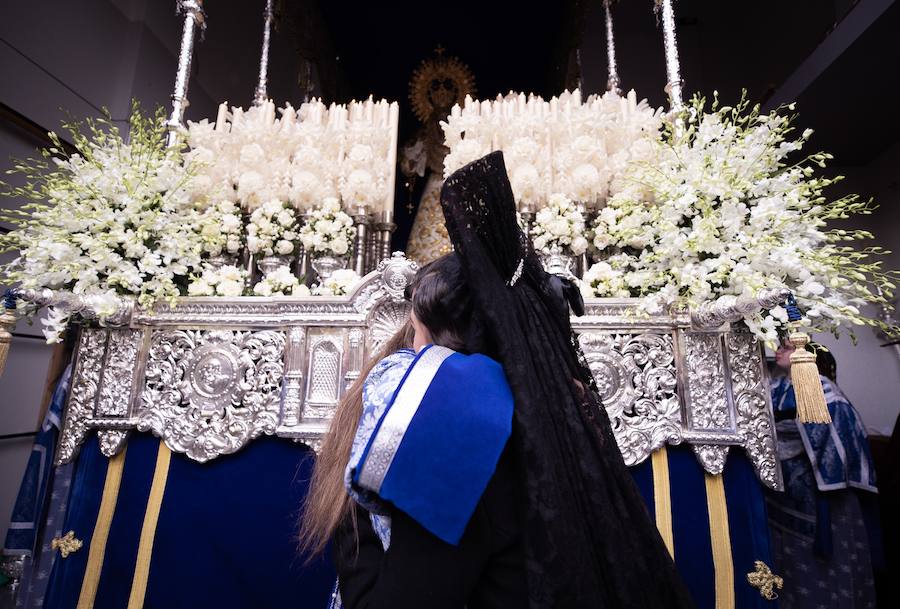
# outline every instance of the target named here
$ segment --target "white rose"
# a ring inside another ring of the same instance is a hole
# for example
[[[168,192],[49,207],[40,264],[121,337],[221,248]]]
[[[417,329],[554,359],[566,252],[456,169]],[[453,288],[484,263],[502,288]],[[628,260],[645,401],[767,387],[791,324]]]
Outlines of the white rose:
[[[573,239],[570,246],[572,253],[576,255],[580,255],[584,253],[587,249],[588,245],[588,241],[584,237],[579,235]]]
[[[339,239],[331,243],[331,248],[334,253],[339,256],[343,255],[347,253],[349,249],[347,241],[344,239]]]
[[[235,215],[231,214],[224,214],[221,219],[222,230],[227,233],[236,232],[240,229],[241,225],[241,219]]]
[[[294,249],[294,245],[290,241],[280,240],[275,244],[275,249],[279,255],[287,255],[292,253]]]
[[[297,284],[292,290],[292,295],[297,296],[306,297],[311,296],[311,292],[308,286],[304,284]]]
[[[192,282],[188,285],[188,296],[208,296],[213,294],[212,287],[207,283],[201,279],[199,279]]]
[[[241,281],[243,278],[243,271],[237,267],[232,265],[225,265],[219,270],[218,275],[221,281]]]
[[[277,214],[277,220],[280,225],[284,227],[288,227],[292,225],[294,221],[294,216],[289,210],[285,209]]]
[[[226,244],[226,248],[228,252],[233,254],[238,252],[240,249],[240,241],[236,239],[229,239]]]
[[[242,295],[243,291],[243,284],[241,281],[225,280],[219,283],[216,288],[218,295],[230,297],[234,297]]]
[[[268,281],[265,280],[258,283],[254,286],[253,291],[256,295],[263,296],[270,296],[272,293],[272,287]]]

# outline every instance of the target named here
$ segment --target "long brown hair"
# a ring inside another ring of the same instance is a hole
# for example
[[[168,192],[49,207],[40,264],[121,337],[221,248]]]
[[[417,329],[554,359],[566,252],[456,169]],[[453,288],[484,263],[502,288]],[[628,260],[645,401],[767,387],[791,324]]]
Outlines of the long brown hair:
[[[349,511],[350,499],[344,485],[344,474],[363,407],[363,385],[372,368],[383,358],[404,348],[412,348],[414,331],[411,321],[407,321],[363,367],[359,376],[349,389],[338,405],[316,461],[300,521],[300,550],[312,558],[324,550],[336,529]]]

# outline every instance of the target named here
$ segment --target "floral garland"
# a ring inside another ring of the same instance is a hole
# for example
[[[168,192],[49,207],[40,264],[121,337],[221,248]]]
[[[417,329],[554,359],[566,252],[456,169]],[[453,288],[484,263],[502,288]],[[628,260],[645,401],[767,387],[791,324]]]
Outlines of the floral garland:
[[[295,253],[295,242],[298,238],[297,231],[297,219],[293,208],[288,204],[278,200],[271,200],[256,208],[250,215],[247,227],[247,245],[249,253],[267,256],[279,255],[285,256]]]
[[[105,296],[110,306],[101,308],[100,321],[113,312],[114,294],[135,295],[141,305],[148,306],[157,301],[174,302],[191,274],[199,270],[204,243],[196,237],[202,231],[200,213],[193,204],[192,166],[185,163],[178,146],[166,147],[165,113],[161,108],[152,116],[145,116],[135,101],[130,117],[128,137],[124,137],[109,115],[79,123],[63,123],[77,151],[68,155],[58,135],[50,132],[51,147],[42,151],[42,158],[16,162],[12,172],[25,176],[25,186],[3,185],[2,194],[29,201],[21,210],[5,210],[0,217],[17,228],[0,237],[0,250],[19,252],[16,260],[2,267],[4,283],[18,283],[24,288],[67,290],[85,296]],[[55,341],[69,318],[64,312],[52,312],[46,334]]]
[[[308,219],[299,232],[300,240],[307,252],[326,253],[337,256],[344,256],[350,251],[355,235],[352,218],[341,210],[340,204],[336,198],[326,198],[321,207],[313,210]]]
[[[815,330],[837,332],[841,326],[880,325],[860,312],[864,304],[886,304],[898,273],[884,271],[872,256],[885,252],[876,246],[857,250],[850,242],[872,238],[869,232],[827,228],[829,222],[855,214],[870,214],[875,206],[853,194],[829,202],[824,191],[840,179],[816,177],[814,168],[824,168],[831,155],[818,153],[789,161],[807,143],[811,130],[792,137],[794,117],[775,112],[764,114],[744,100],[732,108],[713,102],[711,112],[705,112],[705,99],[697,96],[683,113],[664,120],[662,135],[623,174],[623,188],[612,197],[593,225],[593,246],[603,260],[585,273],[583,291],[588,296],[641,296],[649,312],[677,304],[694,306],[723,295],[751,295],[762,289],[786,287],[793,291]],[[788,320],[783,307],[746,318],[747,325],[759,337],[772,345]]]

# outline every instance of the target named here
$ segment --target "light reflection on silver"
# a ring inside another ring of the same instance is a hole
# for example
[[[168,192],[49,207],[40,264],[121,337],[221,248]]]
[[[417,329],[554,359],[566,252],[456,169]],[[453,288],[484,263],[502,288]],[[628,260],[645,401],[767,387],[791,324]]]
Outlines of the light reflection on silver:
[[[148,430],[163,438],[172,449],[202,462],[238,450],[259,434],[276,434],[318,447],[341,396],[358,376],[362,362],[405,322],[409,306],[403,295],[418,267],[399,253],[381,263],[345,298],[184,298],[173,309],[164,304],[153,311],[137,309],[123,296],[128,327],[82,329],[58,457],[63,463],[72,459],[89,431],[99,431],[104,452],[112,454],[122,449],[129,429]],[[743,446],[764,485],[781,488],[767,378],[759,343],[752,335],[721,322],[740,312],[747,303],[727,300],[702,306],[702,312],[677,310],[670,313],[645,314],[636,299],[587,299],[584,317],[571,319],[586,358],[602,392],[616,438],[627,464],[640,463],[663,444],[691,444],[704,468],[711,473],[722,471],[730,446]],[[90,318],[94,310],[69,294],[64,301]],[[31,294],[48,304],[64,298],[58,293],[47,291]],[[110,357],[121,357],[135,365],[109,366]],[[117,401],[127,395],[134,396],[123,408]],[[699,320],[715,327],[698,329]]]

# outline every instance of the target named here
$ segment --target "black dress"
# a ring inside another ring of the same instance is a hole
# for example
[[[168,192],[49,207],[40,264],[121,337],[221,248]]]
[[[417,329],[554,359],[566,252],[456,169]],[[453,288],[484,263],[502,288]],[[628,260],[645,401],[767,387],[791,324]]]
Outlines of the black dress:
[[[358,545],[351,518],[346,519],[335,535],[333,555],[338,573],[343,604],[346,609],[517,609],[528,607],[521,529],[516,509],[514,475],[508,448],[501,459],[458,546],[453,546],[439,539],[402,512],[395,509],[391,515],[391,543],[386,553],[372,526],[368,512],[354,503],[358,530]]]

